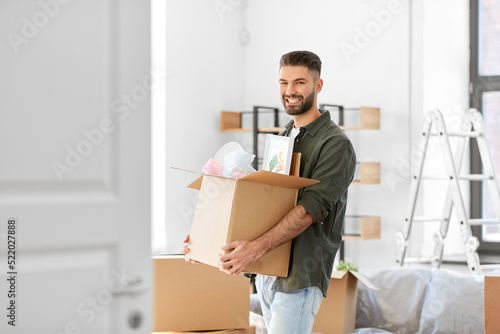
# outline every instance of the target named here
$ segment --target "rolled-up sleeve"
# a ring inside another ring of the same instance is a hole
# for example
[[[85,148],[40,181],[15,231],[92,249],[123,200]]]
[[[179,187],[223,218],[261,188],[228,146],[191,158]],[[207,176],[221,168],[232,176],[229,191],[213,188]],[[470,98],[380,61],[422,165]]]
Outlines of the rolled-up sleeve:
[[[346,192],[353,179],[356,166],[356,155],[351,143],[347,138],[339,138],[334,136],[329,138],[321,144],[320,148],[316,147],[315,149],[319,149],[316,156],[317,160],[314,166],[311,170],[304,170],[304,177],[318,180],[321,182],[302,189],[300,194],[298,204],[302,205],[308,213],[312,215],[314,222],[318,222],[325,218],[334,207],[336,203],[346,197],[343,196]]]

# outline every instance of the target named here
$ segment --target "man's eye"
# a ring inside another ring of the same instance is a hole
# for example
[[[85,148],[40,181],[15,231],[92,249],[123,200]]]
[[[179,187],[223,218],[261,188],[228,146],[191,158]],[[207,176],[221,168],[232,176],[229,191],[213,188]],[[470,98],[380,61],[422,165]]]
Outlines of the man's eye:
[[[302,81],[298,81],[300,82],[297,82],[297,84],[304,84],[306,83]]]
[[[280,82],[280,85],[283,86],[287,84],[286,82]]]

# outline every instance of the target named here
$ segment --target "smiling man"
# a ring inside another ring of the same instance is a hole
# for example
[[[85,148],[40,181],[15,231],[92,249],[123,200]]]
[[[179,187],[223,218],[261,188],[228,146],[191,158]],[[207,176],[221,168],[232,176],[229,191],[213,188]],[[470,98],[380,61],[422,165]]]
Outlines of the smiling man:
[[[319,113],[318,109],[312,107],[315,106],[317,94],[321,91],[324,82],[319,77],[319,73],[315,70],[310,72],[307,67],[297,66],[285,66],[280,68],[280,90],[282,98],[282,102],[286,111],[290,115],[295,116],[303,114],[314,108]],[[304,97],[304,94],[309,94]],[[317,113],[312,114],[319,115]]]
[[[299,190],[297,205],[270,230],[255,240],[249,241],[236,241],[221,247],[227,254],[221,256],[219,265],[222,270],[230,274],[239,274],[265,253],[292,239],[292,250],[290,262],[289,274],[287,278],[257,275],[256,284],[266,324],[269,334],[303,334],[311,332],[315,316],[326,293],[329,285],[335,256],[343,239],[341,233],[345,214],[347,199],[347,190],[353,178],[356,162],[356,156],[350,141],[342,131],[331,119],[328,111],[320,111],[317,107],[317,94],[323,89],[323,81],[320,77],[321,73],[321,59],[315,54],[308,51],[294,51],[281,56],[279,78],[281,99],[287,113],[294,118],[280,135],[292,137],[294,142],[294,152],[301,152],[300,176],[317,180],[321,182]]]

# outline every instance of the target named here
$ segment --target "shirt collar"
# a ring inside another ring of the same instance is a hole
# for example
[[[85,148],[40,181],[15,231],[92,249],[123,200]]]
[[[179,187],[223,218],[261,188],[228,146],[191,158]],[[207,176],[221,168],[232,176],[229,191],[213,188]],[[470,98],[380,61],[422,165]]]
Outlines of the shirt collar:
[[[325,123],[329,122],[331,118],[330,116],[330,112],[327,110],[319,110],[321,114],[319,117],[310,123],[303,127],[306,132],[313,136],[314,136]],[[285,127],[287,135],[288,134],[289,134],[294,124],[294,123],[292,119]]]

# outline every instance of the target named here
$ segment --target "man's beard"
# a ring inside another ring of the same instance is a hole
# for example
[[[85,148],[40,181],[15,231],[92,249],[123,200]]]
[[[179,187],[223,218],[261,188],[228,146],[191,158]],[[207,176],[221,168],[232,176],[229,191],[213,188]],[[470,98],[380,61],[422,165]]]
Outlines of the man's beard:
[[[286,99],[284,94],[282,97],[282,102],[284,107],[287,114],[292,116],[297,115],[303,114],[304,113],[311,109],[314,103],[315,94],[314,89],[311,94],[310,94],[304,101],[303,96],[297,95],[292,95],[288,97],[291,98],[300,98],[302,99],[302,103],[301,105],[291,106],[286,104]]]

